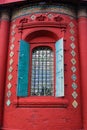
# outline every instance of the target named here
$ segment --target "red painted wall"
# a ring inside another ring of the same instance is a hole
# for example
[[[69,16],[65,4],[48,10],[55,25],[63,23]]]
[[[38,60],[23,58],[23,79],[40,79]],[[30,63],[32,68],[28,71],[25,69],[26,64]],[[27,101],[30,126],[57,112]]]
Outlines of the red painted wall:
[[[6,94],[5,98],[4,109],[3,128],[5,130],[9,129],[10,130],[14,130],[12,129],[19,130],[29,130],[27,129],[34,130],[78,130],[82,129],[82,113],[81,109],[80,82],[79,60],[78,42],[77,27],[77,23],[76,19],[72,19],[68,16],[64,15],[61,15],[67,23],[67,27],[64,38],[65,39],[64,43],[65,49],[65,64],[67,64],[65,74],[65,98],[62,98],[58,99],[54,97],[51,97],[43,99],[41,98],[37,99],[29,97],[25,99],[23,98],[19,99],[16,95],[17,79],[18,60],[19,42],[21,38],[31,42],[30,38],[26,38],[26,36],[30,34],[36,30],[48,30],[53,32],[58,35],[58,39],[61,35],[61,30],[58,28],[40,27],[39,25],[39,27],[35,29],[34,27],[29,29],[28,27],[26,30],[22,30],[22,36],[18,29],[18,25],[20,25],[20,20],[24,18],[23,17],[17,18],[16,20],[11,23],[10,32],[9,48],[8,53],[8,57],[7,76],[5,94]],[[75,33],[73,34],[75,39],[74,44],[75,42],[76,47],[75,48],[76,55],[75,57],[76,61],[76,65],[75,65],[77,69],[75,73],[77,77],[76,83],[78,84],[78,88],[76,90],[78,96],[76,100],[78,104],[79,105],[75,108],[72,104],[74,100],[72,96],[73,91],[74,91],[72,87],[72,82],[73,82],[71,77],[73,73],[71,69],[72,65],[71,61],[72,57],[71,53],[72,49],[70,46],[72,42],[71,39],[72,34],[70,32],[70,23],[73,22],[74,26],[73,28]],[[10,65],[9,63],[11,59],[10,55],[12,42],[13,37],[16,39],[13,41],[14,46],[13,50],[14,54],[12,58],[14,62],[12,63],[13,71],[10,73],[8,72]],[[7,95],[8,89],[7,84],[8,86],[9,82],[12,84],[12,87],[10,88],[11,94],[12,92],[11,97],[8,98]],[[8,107],[6,104],[8,99],[10,99],[11,103]],[[13,76],[11,80],[9,81],[8,79],[9,73]],[[12,30],[16,32],[14,36],[13,36],[12,35]],[[28,19],[30,17],[28,16],[23,16]],[[17,26],[13,29],[13,26],[13,25]],[[57,104],[61,104],[62,101],[63,102],[61,106]],[[67,104],[66,107],[63,105]],[[54,41],[58,40],[56,39],[56,37]],[[54,105],[54,101],[55,103],[56,105]]]
[[[0,110],[1,108],[0,115],[0,125],[1,127],[3,120],[2,122],[3,116],[3,109],[4,103],[5,89],[6,74],[7,59],[8,44],[8,38],[9,34],[8,36],[9,28],[9,21],[7,20],[1,20],[0,27],[0,37],[1,35],[0,41],[1,45],[0,43]]]
[[[87,128],[87,102],[86,104],[87,100],[86,102],[87,96],[87,85],[86,87],[87,81],[87,76],[86,72],[87,68],[87,59],[86,61],[87,53],[87,43],[86,45],[87,41],[87,18],[85,17],[80,17],[78,21],[79,29],[79,36],[80,50],[80,56],[81,60],[80,58],[81,73],[81,80],[82,78],[81,83],[82,89],[81,87],[82,93],[82,101],[83,115],[83,121],[84,129],[86,130]]]

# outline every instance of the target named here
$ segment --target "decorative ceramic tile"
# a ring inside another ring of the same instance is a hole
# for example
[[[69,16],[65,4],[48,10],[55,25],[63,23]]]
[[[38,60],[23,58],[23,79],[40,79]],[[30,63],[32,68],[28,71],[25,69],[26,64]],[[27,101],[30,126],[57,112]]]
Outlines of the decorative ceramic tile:
[[[13,77],[12,74],[9,74],[8,79],[9,81],[12,80]]]
[[[72,22],[70,22],[69,25],[72,29],[74,27],[74,23]]]
[[[76,67],[74,66],[71,67],[72,72],[76,72]]]
[[[7,93],[7,96],[8,98],[11,97],[11,93],[10,89]]]
[[[9,64],[12,65],[14,61],[12,60],[14,59],[10,59]]]
[[[15,49],[14,48],[14,44],[11,44],[10,49],[11,50]]]
[[[72,36],[69,38],[73,41],[75,41],[75,37],[73,36]]]
[[[15,37],[12,37],[11,42],[12,43],[14,43],[15,39]]]
[[[13,67],[11,65],[9,68],[9,69],[10,74],[13,70]]]
[[[12,29],[15,29],[16,28],[16,24],[13,24],[12,27]]]
[[[75,74],[73,74],[72,77],[71,77],[74,82],[77,78]]]
[[[70,32],[72,35],[75,33],[73,29],[71,27]]]
[[[72,44],[70,45],[72,49],[76,49],[74,48],[76,47],[74,43],[70,43]]]
[[[76,100],[74,100],[72,104],[74,108],[77,108],[78,104]]]
[[[13,30],[11,33],[12,36],[14,36],[16,32]]]
[[[76,55],[76,52],[73,50],[72,49],[71,54],[73,57]]]
[[[13,57],[14,56],[14,52],[12,50],[10,53],[10,57]]]
[[[77,88],[77,84],[73,82],[72,85],[72,87],[75,91]]]
[[[7,106],[10,106],[11,102],[9,99],[8,99],[6,103]]]
[[[78,95],[75,90],[72,94],[73,98],[76,99]]]
[[[52,14],[48,14],[48,18],[53,18],[53,15]]]
[[[33,14],[30,18],[33,20],[35,20],[36,16],[34,15]]]
[[[72,57],[71,62],[74,66],[76,64],[76,60],[73,58]]]
[[[12,86],[11,82],[10,84],[9,82],[7,86],[8,88],[9,90]]]

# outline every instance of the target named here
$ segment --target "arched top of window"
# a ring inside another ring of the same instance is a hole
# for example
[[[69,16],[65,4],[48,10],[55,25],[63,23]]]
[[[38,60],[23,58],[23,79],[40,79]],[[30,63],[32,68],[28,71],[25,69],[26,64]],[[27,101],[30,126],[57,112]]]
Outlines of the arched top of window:
[[[25,39],[27,42],[31,42],[35,40],[35,42],[37,38],[42,38],[40,40],[44,38],[44,42],[46,38],[47,41],[47,39],[55,42],[58,38],[58,35],[57,37],[56,33],[53,32],[48,30],[36,30],[38,31],[34,31],[28,34],[25,38]]]
[[[52,48],[48,46],[36,46],[38,47],[34,47],[32,51],[33,53],[38,50],[43,50],[41,51],[45,50],[49,50],[52,51]]]

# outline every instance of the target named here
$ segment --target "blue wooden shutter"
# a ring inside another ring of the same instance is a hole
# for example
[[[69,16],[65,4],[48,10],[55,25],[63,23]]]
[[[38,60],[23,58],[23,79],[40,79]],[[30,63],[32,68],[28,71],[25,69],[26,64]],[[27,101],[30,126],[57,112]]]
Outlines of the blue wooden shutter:
[[[61,38],[61,39],[57,41],[55,45],[56,49],[56,97],[60,97],[64,96],[64,55],[63,42],[63,38]]]
[[[18,77],[17,92],[17,96],[24,97],[28,96],[28,81],[29,77],[28,79],[29,67],[29,55],[30,51],[29,53],[30,47],[29,43],[26,42],[22,40],[20,40],[20,47],[19,54],[18,69]]]

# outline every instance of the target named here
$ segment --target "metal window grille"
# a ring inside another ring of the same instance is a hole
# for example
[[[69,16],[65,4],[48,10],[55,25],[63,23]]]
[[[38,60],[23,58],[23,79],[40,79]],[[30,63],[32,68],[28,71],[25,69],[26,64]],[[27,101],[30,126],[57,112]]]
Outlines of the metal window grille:
[[[31,96],[52,96],[54,92],[53,93],[54,79],[54,54],[51,48],[49,47],[38,47],[34,49],[32,53],[32,71],[31,86]]]

